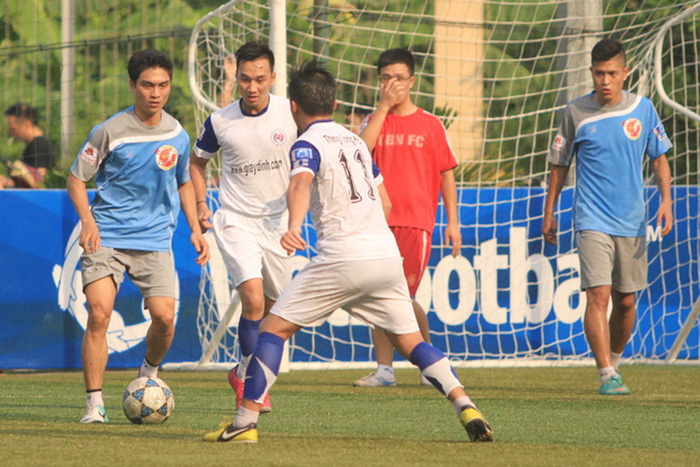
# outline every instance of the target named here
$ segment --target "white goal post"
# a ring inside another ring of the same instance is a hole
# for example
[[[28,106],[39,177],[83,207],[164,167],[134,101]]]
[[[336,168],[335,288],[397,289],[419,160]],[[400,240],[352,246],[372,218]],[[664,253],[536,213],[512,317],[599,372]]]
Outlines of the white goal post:
[[[582,324],[585,296],[580,293],[571,214],[572,188],[564,189],[557,210],[560,229],[558,246],[545,245],[539,234],[548,168],[545,158],[558,124],[558,113],[569,100],[590,91],[589,50],[602,37],[616,37],[624,43],[632,70],[626,88],[652,99],[675,146],[668,154],[673,176],[675,230],[662,239],[654,222],[659,195],[650,177],[647,181],[649,287],[638,294],[638,320],[623,357],[629,362],[698,362],[700,358],[700,268],[698,169],[700,76],[700,1],[621,0],[617,2],[566,0],[345,0],[237,0],[226,3],[202,19],[193,31],[189,52],[189,77],[199,125],[214,108],[223,87],[223,61],[247,40],[270,41],[276,54],[277,94],[284,94],[286,69],[312,57],[323,60],[339,81],[338,110],[333,118],[356,130],[355,117],[373,110],[379,93],[375,62],[382,49],[401,46],[411,48],[416,59],[414,95],[417,104],[443,119],[460,164],[455,173],[459,186],[458,200],[464,244],[461,255],[453,259],[441,245],[446,215],[439,208],[429,268],[416,298],[429,313],[432,341],[457,366],[572,365],[591,363]],[[290,368],[353,368],[374,366],[369,330],[339,311],[328,322],[300,331],[289,343]],[[194,368],[229,367],[239,358],[234,307],[224,267],[214,260],[202,273],[198,326],[204,356]],[[212,161],[208,176],[211,210],[217,209],[218,162]],[[296,258],[299,268],[316,252],[312,250]],[[312,245],[316,235],[309,225],[305,230]]]
[[[655,85],[661,100],[667,105],[688,118],[700,125],[700,115],[692,110],[670,98],[665,89],[663,76],[664,52],[664,45],[667,43],[666,36],[673,27],[683,23],[687,19],[693,17],[700,9],[700,1],[680,13],[663,25],[656,37],[654,45],[654,53]],[[672,346],[665,359],[665,363],[672,363],[676,361],[692,330],[696,325],[700,316],[700,298],[698,298],[687,317]]]

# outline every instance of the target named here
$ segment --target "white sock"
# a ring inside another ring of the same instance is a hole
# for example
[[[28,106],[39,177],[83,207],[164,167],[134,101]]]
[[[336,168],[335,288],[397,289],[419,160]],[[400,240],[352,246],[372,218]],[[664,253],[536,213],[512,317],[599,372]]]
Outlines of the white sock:
[[[144,357],[139,373],[139,377],[157,377],[158,369],[158,365],[153,365],[149,363],[145,357]]]
[[[102,391],[101,389],[97,390],[87,391],[87,401],[86,406],[89,407],[96,406],[100,406],[98,405],[104,406]]]
[[[601,380],[607,379],[616,375],[618,373],[617,372],[613,366],[607,366],[609,367],[604,367],[599,369],[599,375]]]
[[[393,378],[394,375],[394,371],[392,366],[382,365],[384,364],[378,364],[377,371],[378,373],[385,372],[389,373]]]
[[[620,362],[622,355],[622,353],[616,353],[611,351],[611,358],[612,366],[617,370],[619,367]]]
[[[259,416],[259,412],[247,409],[242,406],[238,408],[237,414],[232,425],[236,428],[241,428],[246,427],[252,423],[257,424]]]
[[[467,395],[458,398],[453,401],[453,404],[457,414],[459,416],[465,406],[472,406],[470,407],[476,408],[475,404],[472,401]]]

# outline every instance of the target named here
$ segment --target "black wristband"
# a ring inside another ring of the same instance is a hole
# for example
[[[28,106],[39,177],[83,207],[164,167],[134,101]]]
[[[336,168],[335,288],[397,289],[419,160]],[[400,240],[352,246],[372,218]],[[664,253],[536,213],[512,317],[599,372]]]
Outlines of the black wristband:
[[[198,200],[196,204],[205,203],[207,202],[204,200],[200,200],[199,202]]]

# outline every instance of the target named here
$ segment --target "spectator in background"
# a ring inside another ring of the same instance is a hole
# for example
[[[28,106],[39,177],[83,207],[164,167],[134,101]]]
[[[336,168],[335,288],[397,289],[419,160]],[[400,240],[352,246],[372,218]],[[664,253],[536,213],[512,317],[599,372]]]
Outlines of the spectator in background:
[[[359,133],[360,128],[363,121],[371,112],[371,110],[359,107],[352,107],[347,111],[346,115],[345,126],[351,131],[356,134],[360,134]]]
[[[5,112],[7,125],[11,136],[25,142],[26,146],[22,155],[22,159],[8,163],[9,169],[7,176],[0,176],[0,188],[39,188],[48,170],[53,167],[54,157],[49,140],[45,137],[43,132],[38,126],[38,110],[27,104],[17,103],[8,108]]]
[[[394,234],[401,254],[410,296],[414,298],[424,273],[428,264],[439,197],[442,195],[447,221],[444,231],[445,245],[452,244],[451,254],[454,258],[459,254],[462,242],[458,218],[456,185],[453,169],[458,165],[445,128],[437,117],[416,106],[412,101],[410,92],[415,82],[413,54],[403,47],[386,50],[380,54],[377,64],[380,86],[380,100],[374,112],[366,118],[360,129],[360,137],[367,143],[376,164],[383,176],[391,207],[388,224]],[[393,370],[393,347],[382,330],[375,328],[372,333],[378,366],[376,371],[354,382],[355,386],[372,387],[397,385]],[[430,344],[429,324],[426,311],[413,299],[413,308],[424,340]],[[431,384],[422,376],[422,384]]]

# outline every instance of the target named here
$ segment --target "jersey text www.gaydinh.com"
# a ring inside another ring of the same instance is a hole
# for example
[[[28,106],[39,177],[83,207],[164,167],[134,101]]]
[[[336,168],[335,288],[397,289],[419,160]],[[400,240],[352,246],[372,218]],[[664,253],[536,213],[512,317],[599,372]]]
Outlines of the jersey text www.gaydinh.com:
[[[254,164],[251,163],[247,164],[232,165],[231,169],[231,173],[234,174],[254,175],[258,172],[264,171],[275,170],[282,168],[283,164],[282,160],[267,160],[263,161],[260,161]]]

